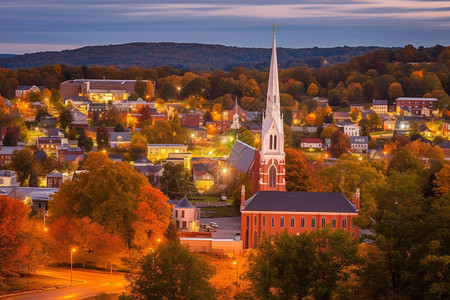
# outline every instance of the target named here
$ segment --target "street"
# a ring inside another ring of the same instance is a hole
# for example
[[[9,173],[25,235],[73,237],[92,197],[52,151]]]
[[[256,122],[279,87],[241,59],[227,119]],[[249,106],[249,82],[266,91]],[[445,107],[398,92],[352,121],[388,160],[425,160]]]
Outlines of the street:
[[[107,273],[95,271],[86,271],[74,270],[73,273],[74,286],[65,288],[26,294],[7,298],[10,299],[47,299],[79,299],[94,296],[100,293],[118,293],[124,290],[127,282],[122,274],[115,274],[111,275]],[[50,269],[44,269],[37,271],[37,274],[52,277],[70,279],[70,269],[62,269],[52,268]]]

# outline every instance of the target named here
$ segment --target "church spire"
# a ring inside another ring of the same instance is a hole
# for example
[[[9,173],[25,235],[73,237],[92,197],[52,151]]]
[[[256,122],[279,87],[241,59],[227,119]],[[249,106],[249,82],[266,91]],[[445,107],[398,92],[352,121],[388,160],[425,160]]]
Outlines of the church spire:
[[[266,191],[285,191],[285,164],[284,141],[284,133],[283,122],[280,110],[280,101],[277,58],[276,47],[276,24],[273,25],[273,44],[272,51],[269,74],[266,108],[262,123],[261,149],[260,154],[260,171],[259,190]]]
[[[276,44],[276,23],[273,26],[273,43],[269,75],[267,95],[266,108],[262,126],[262,136],[266,135],[271,129],[276,128],[280,137],[279,138],[279,142],[283,141],[284,130],[283,129],[283,123],[280,110],[280,96],[279,92],[278,69],[277,59]],[[277,150],[280,150],[280,153],[284,153],[284,145],[280,145]],[[269,149],[260,148],[262,151],[269,150]]]

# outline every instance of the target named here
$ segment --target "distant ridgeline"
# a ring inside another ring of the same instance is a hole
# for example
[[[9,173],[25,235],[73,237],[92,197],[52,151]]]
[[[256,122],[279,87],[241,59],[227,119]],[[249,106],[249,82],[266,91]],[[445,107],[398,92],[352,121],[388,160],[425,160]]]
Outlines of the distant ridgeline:
[[[159,66],[170,66],[181,69],[200,70],[209,70],[220,69],[228,71],[234,67],[241,66],[250,69],[260,69],[268,68],[268,58],[271,50],[263,48],[246,48],[217,45],[189,43],[127,43],[129,44],[98,46],[88,46],[73,50],[41,52],[10,57],[0,55],[0,67],[4,68],[17,69],[59,64],[73,66],[114,66],[118,68],[133,66],[148,68]],[[378,49],[396,49],[394,48],[366,47],[349,47],[345,46],[330,48],[306,48],[302,49],[284,48],[278,48],[278,60],[280,68],[289,68],[301,66],[320,67],[326,64],[333,64],[350,61],[351,58]]]

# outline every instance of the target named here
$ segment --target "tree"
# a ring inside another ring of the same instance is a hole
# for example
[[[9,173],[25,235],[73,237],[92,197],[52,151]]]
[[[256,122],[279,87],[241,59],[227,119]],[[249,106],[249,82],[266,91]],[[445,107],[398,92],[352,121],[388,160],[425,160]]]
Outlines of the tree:
[[[435,189],[434,187],[434,192],[439,195],[443,195],[449,192],[450,192],[450,165],[446,163],[439,172],[435,174],[436,179],[434,181]]]
[[[344,153],[346,153],[351,146],[349,137],[337,129],[331,136],[331,147],[329,148],[329,152],[333,157],[337,158]]]
[[[51,95],[49,99],[50,104],[58,109],[61,109],[63,106],[63,102],[62,104],[63,98],[59,90],[60,89],[51,89]]]
[[[416,157],[414,157],[412,153],[407,149],[401,149],[396,152],[393,157],[388,166],[388,173],[394,172],[407,173],[416,173],[420,172],[423,168],[423,166]]]
[[[103,124],[98,127],[96,137],[97,145],[97,149],[100,150],[104,150],[108,148],[109,144],[109,134],[105,126]]]
[[[233,187],[232,198],[233,196],[233,204],[236,210],[240,212],[241,202],[241,195],[242,185],[246,186],[245,187],[245,199],[246,199],[250,198],[253,194],[252,188],[252,181],[250,176],[246,174],[241,174],[239,177],[238,181],[236,183]]]
[[[370,114],[369,113],[368,119],[369,123],[369,127],[373,130],[381,129],[383,124],[382,120],[378,115],[378,114],[374,112]]]
[[[23,241],[21,238],[21,233],[26,223],[29,210],[27,206],[22,201],[18,201],[6,196],[0,196],[0,262],[0,287],[5,276],[15,275],[19,272],[18,268],[21,262],[23,253],[21,251]]]
[[[29,180],[32,173],[35,169],[37,162],[33,154],[30,149],[26,148],[14,151],[11,158],[11,166],[10,164],[11,169],[17,172],[19,182],[20,182],[21,186],[25,186],[25,185]]]
[[[60,112],[60,114],[58,120],[59,127],[64,131],[70,130],[72,128],[72,124],[73,118],[71,113],[70,110],[66,109],[65,109]]]
[[[90,137],[87,138],[84,134],[84,131],[83,133],[79,135],[78,142],[78,147],[80,147],[85,148],[83,149],[87,152],[93,151],[92,150],[94,143],[92,138]]]
[[[190,178],[190,172],[185,168],[183,164],[176,164],[168,163],[163,165],[164,170],[160,180],[162,186],[161,189],[167,195],[170,197],[179,197],[195,190],[193,183]]]
[[[155,241],[159,238],[161,238],[170,220],[171,214],[171,208],[167,201],[167,197],[159,190],[148,185],[141,188],[139,199],[139,203],[136,210],[136,214],[138,219],[133,225],[135,231],[134,240],[134,244],[138,246],[142,249],[148,245],[150,241]]]
[[[249,97],[258,98],[261,94],[261,92],[256,80],[252,79],[249,79],[245,84],[242,89],[242,95],[245,97]]]
[[[178,231],[175,223],[171,220],[170,220],[167,228],[165,232],[164,231],[164,236],[167,242],[175,242],[179,241]]]
[[[340,129],[335,125],[330,125],[326,127],[325,127],[322,132],[320,136],[322,138],[331,138],[334,132],[338,131]]]
[[[170,241],[159,247],[157,251],[144,257],[140,266],[139,271],[135,274],[127,275],[126,278],[130,283],[130,292],[133,298],[154,299],[167,299],[171,300],[182,299],[214,299],[214,289],[207,280],[214,274],[214,271],[209,265],[198,258],[197,254],[190,252],[188,248],[175,241]]]
[[[303,152],[289,148],[285,148],[286,158],[286,167],[285,171],[286,177],[286,189],[289,191],[307,191],[308,165],[307,160]]]
[[[314,83],[312,82],[308,87],[307,91],[307,95],[312,96],[313,96],[313,97],[318,95],[319,90],[318,86]]]
[[[134,234],[133,224],[137,218],[135,211],[138,206],[139,200],[140,188],[148,184],[148,181],[146,177],[136,172],[130,164],[125,162],[112,162],[108,160],[99,164],[96,158],[103,154],[92,152],[88,156],[85,165],[88,172],[79,174],[76,179],[64,181],[57,193],[54,194],[52,200],[49,204],[49,210],[52,218],[57,219],[63,216],[70,218],[76,218],[89,217],[92,221],[104,226],[107,232],[119,235],[129,250]]]
[[[3,146],[17,146],[18,142],[17,138],[16,138],[13,130],[9,129],[7,129],[5,136],[3,140]]]
[[[146,95],[148,94],[148,87],[147,83],[143,82],[142,78],[138,78],[135,83],[134,92],[142,99],[146,99]]]
[[[361,118],[361,114],[358,109],[356,109],[352,108],[350,112],[349,116],[352,122],[357,123]]]
[[[391,83],[388,88],[388,95],[390,99],[395,99],[399,97],[403,97],[404,95],[403,91],[402,86],[400,83],[396,82],[392,83]]]
[[[210,86],[209,82],[206,78],[202,77],[198,77],[188,82],[184,87],[181,92],[182,97],[186,98],[190,96],[204,97],[209,94]]]

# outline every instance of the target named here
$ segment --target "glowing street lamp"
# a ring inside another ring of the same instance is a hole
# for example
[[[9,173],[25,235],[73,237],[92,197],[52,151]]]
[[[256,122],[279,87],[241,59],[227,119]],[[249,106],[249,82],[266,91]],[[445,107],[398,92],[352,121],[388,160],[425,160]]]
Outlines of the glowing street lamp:
[[[70,275],[71,285],[73,281],[72,279],[74,277],[72,277],[73,261],[73,253],[77,250],[74,248],[72,249],[71,250],[71,262]]]
[[[226,173],[227,171],[227,169],[225,167],[222,171],[224,172],[222,173]]]

